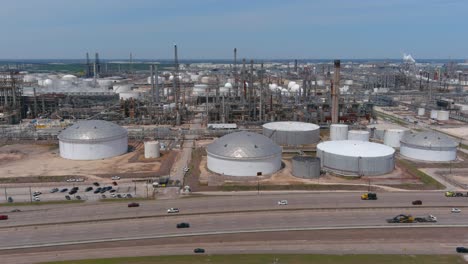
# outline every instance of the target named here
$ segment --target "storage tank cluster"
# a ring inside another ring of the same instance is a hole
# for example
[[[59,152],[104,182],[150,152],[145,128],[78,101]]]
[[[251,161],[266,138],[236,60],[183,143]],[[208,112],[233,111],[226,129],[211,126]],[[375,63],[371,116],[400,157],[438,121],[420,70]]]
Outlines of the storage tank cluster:
[[[330,138],[332,141],[343,140],[347,140],[348,134],[348,125],[342,124],[332,124],[330,127]]]
[[[307,156],[294,156],[292,159],[292,173],[295,177],[304,178],[316,178],[320,177],[321,171],[320,159],[315,157]]]
[[[286,121],[284,122],[275,122],[267,123],[263,125],[263,135],[271,139],[279,145],[288,146],[296,146],[314,144],[320,141],[320,126],[310,123],[300,122]]]
[[[320,158],[321,166],[323,169],[340,175],[349,176],[371,176],[389,173],[394,170],[394,156],[395,150],[392,148],[381,144],[369,142],[352,140],[342,140],[340,141],[329,141],[323,142],[317,145],[317,157]]]
[[[60,152],[60,156],[67,159],[78,160],[94,160],[108,158],[121,155],[127,152],[128,148],[128,134],[127,130],[111,122],[99,120],[88,120],[86,121],[80,121],[65,129],[58,135]]]
[[[435,161],[440,162],[451,161],[456,159],[458,143],[447,136],[436,132],[429,131],[427,132],[422,132],[414,134],[408,134],[403,137],[401,141],[400,154],[405,157],[418,160],[427,161]]]
[[[254,176],[270,174],[274,173],[281,168],[281,163],[282,149],[270,139],[262,135],[255,133],[242,131],[228,134],[216,140],[207,146],[207,168],[215,173],[232,176]]]
[[[155,158],[159,158],[160,156],[160,145],[159,141],[146,141],[148,142],[144,142],[144,155],[146,159]]]

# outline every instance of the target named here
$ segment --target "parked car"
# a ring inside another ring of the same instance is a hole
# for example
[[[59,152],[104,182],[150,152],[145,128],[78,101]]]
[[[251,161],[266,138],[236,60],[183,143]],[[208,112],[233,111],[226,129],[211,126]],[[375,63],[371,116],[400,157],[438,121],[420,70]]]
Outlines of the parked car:
[[[99,188],[95,189],[94,193],[96,194],[101,192],[102,188],[101,187],[97,187]]]
[[[71,200],[71,197],[68,195],[65,196],[66,200]]]
[[[78,178],[77,177],[76,182],[84,182],[84,179],[82,178]]]
[[[40,200],[39,196],[34,196],[33,199],[33,201],[40,201]]]
[[[107,198],[106,195],[102,194],[101,197],[102,199],[106,199]]]
[[[8,215],[0,215],[0,220],[7,220],[8,219]]]
[[[468,248],[464,247],[457,247],[456,250],[457,253],[468,253]]]
[[[118,176],[114,176],[110,179],[115,180],[119,180],[122,178]]]
[[[112,193],[110,194],[112,198],[116,198],[117,197],[115,193]]]
[[[59,192],[63,193],[68,191],[68,189],[66,188],[63,189]]]
[[[115,186],[117,186],[119,184],[115,181],[114,181],[111,183]]]
[[[452,208],[451,211],[453,213],[459,213],[462,211],[460,209],[456,208]]]
[[[121,194],[117,194],[118,199],[119,198],[122,198],[122,195]]]
[[[201,248],[195,248],[194,251],[194,253],[205,253],[205,249]]]
[[[139,203],[138,203],[132,202],[134,203],[130,203],[129,202],[128,207],[139,207],[140,206]]]
[[[72,190],[67,194],[72,195],[74,194],[78,192],[76,190]]]
[[[9,203],[13,203],[13,201],[14,201],[12,197],[8,197],[8,199],[7,199]]]
[[[286,200],[280,200],[279,202],[278,200],[278,205],[288,205],[288,201]]]
[[[33,196],[38,196],[42,194],[41,192],[37,191],[36,190],[33,194]]]
[[[131,198],[134,197],[130,194],[127,194],[126,197],[127,198]]]
[[[412,205],[422,205],[422,201],[420,200],[416,200],[412,202]]]
[[[93,185],[98,187],[99,186],[101,185],[97,182],[94,182]]]
[[[190,226],[190,224],[188,223],[182,222],[184,223],[178,223],[176,227],[179,228],[189,228]]]
[[[76,198],[77,200],[81,200],[83,198],[81,196],[77,195]]]
[[[85,192],[89,192],[89,191],[93,190],[93,187],[87,187],[85,190]]]
[[[21,212],[21,210],[19,209],[15,209],[11,210],[11,212]]]
[[[59,191],[59,189],[58,188],[54,188],[50,190],[50,193],[55,193]]]
[[[115,193],[116,191],[117,190],[113,189],[109,191],[111,193]]]
[[[73,178],[69,178],[71,179],[68,179],[65,181],[69,182],[73,182],[77,181]]]

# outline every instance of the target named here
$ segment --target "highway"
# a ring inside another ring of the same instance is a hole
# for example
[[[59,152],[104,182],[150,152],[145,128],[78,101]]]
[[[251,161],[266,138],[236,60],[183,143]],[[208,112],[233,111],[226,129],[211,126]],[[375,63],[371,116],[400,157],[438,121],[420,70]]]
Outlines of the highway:
[[[277,247],[280,252],[320,252],[323,247],[322,243],[309,244],[310,239],[343,245],[343,249],[329,252],[368,253],[372,250],[393,253],[409,250],[412,253],[453,253],[454,246],[468,242],[466,234],[468,230],[468,210],[466,197],[447,198],[440,192],[419,192],[379,193],[379,201],[361,201],[359,193],[326,192],[322,193],[292,193],[275,195],[265,194],[257,195],[197,197],[168,200],[141,201],[138,208],[128,208],[127,203],[117,202],[100,203],[88,202],[83,204],[30,206],[19,207],[23,212],[7,212],[15,207],[1,207],[0,211],[9,215],[9,220],[0,221],[0,256],[14,263],[30,263],[26,257],[36,247],[43,248],[48,246],[47,250],[56,252],[56,259],[44,255],[42,260],[56,260],[75,258],[84,258],[76,255],[86,247],[97,256],[108,256],[109,252],[121,256],[167,254],[185,254],[200,244],[217,253],[231,253],[236,252],[254,253]],[[398,224],[389,224],[385,220],[402,213],[418,216],[436,215],[438,223]],[[167,242],[164,246],[167,250],[148,251],[147,244]],[[362,243],[366,236],[378,240],[380,244],[365,247]],[[180,214],[167,214],[166,210],[171,207],[180,207]],[[176,224],[183,222],[190,223],[190,228],[177,229]],[[417,199],[424,201],[422,206],[413,206],[410,202]],[[462,213],[450,213],[451,206],[461,208]],[[288,205],[277,205],[278,200],[288,199]],[[340,233],[349,233],[354,231],[351,236],[341,238]],[[307,245],[299,247],[296,239]],[[393,244],[393,249],[384,248]],[[135,251],[126,249],[135,247]],[[450,240],[447,234],[452,234]]]

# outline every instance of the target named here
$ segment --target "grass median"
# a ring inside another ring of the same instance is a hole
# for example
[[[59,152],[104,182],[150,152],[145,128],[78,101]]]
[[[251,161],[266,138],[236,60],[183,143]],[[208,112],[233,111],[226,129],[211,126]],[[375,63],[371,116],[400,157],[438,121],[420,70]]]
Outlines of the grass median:
[[[71,201],[65,200],[60,200],[58,201],[49,201],[29,202],[20,202],[6,203],[0,204],[0,207],[5,206],[13,207],[20,206],[36,206],[45,205],[62,204],[81,203],[86,202],[83,200],[69,200]]]
[[[457,264],[466,263],[460,256],[454,255],[360,255],[326,255],[286,254],[260,254],[242,255],[197,255],[175,256],[165,256],[122,258],[97,259],[57,262],[49,262],[49,264],[129,264],[203,264],[207,263],[220,264],[237,264],[241,263],[256,264],[274,263],[283,264],[306,264],[315,263],[338,264],[391,264],[395,263],[416,264]]]

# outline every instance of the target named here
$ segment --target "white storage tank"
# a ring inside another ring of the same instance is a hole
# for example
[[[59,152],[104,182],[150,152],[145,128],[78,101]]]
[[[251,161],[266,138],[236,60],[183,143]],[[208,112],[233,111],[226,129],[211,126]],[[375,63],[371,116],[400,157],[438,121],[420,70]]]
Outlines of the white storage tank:
[[[437,120],[441,121],[445,121],[449,120],[449,111],[439,110],[437,113]]]
[[[428,131],[426,132],[422,132],[415,134],[409,134],[404,136],[401,141],[400,154],[406,157],[418,160],[427,161],[436,161],[440,162],[451,161],[456,159],[457,153],[458,142],[457,142],[445,135],[436,132]]]
[[[330,138],[332,141],[339,140],[347,140],[348,132],[348,125],[342,124],[332,124],[330,127]]]
[[[136,100],[141,99],[142,97],[142,93],[140,92],[133,91],[129,91],[127,92],[123,92],[119,93],[119,99],[122,99],[127,100],[132,98]]]
[[[316,178],[320,177],[321,168],[320,163],[320,159],[315,157],[307,156],[296,156],[292,158],[292,173],[295,177],[306,178]]]
[[[285,121],[283,122],[271,122],[263,125],[263,135],[271,139],[276,143],[280,145],[285,145],[295,146],[313,144],[317,143],[320,139],[320,126],[310,123],[289,121]]]
[[[234,176],[254,176],[271,174],[277,171],[281,168],[281,161],[282,149],[270,139],[262,135],[255,133],[242,131],[228,134],[216,140],[207,146],[207,165],[209,170],[219,174]]]
[[[400,147],[400,143],[401,139],[410,131],[403,129],[386,129],[384,135],[384,144],[391,147],[395,148],[399,148]]]
[[[369,176],[386,174],[394,170],[394,156],[395,150],[392,148],[381,144],[369,142],[350,140],[345,140],[341,141],[329,141],[323,142],[317,145],[317,157],[320,158],[322,169],[341,175],[348,176]]]
[[[126,153],[128,149],[128,135],[127,130],[111,122],[99,120],[89,120],[85,121],[80,121],[65,129],[58,135],[60,152],[61,157],[74,160],[92,160],[108,158],[120,155]]]
[[[433,119],[437,119],[438,114],[438,110],[431,110],[430,114],[430,118]]]
[[[425,108],[418,108],[418,114],[417,112],[418,116],[424,116],[425,114]]]
[[[148,141],[144,143],[144,151],[145,157],[146,159],[153,158],[159,158],[160,156],[160,143],[157,141]]]
[[[350,130],[349,132],[348,130],[348,135],[347,139],[350,140],[367,141],[369,141],[369,134],[371,134],[367,131],[355,130]]]

